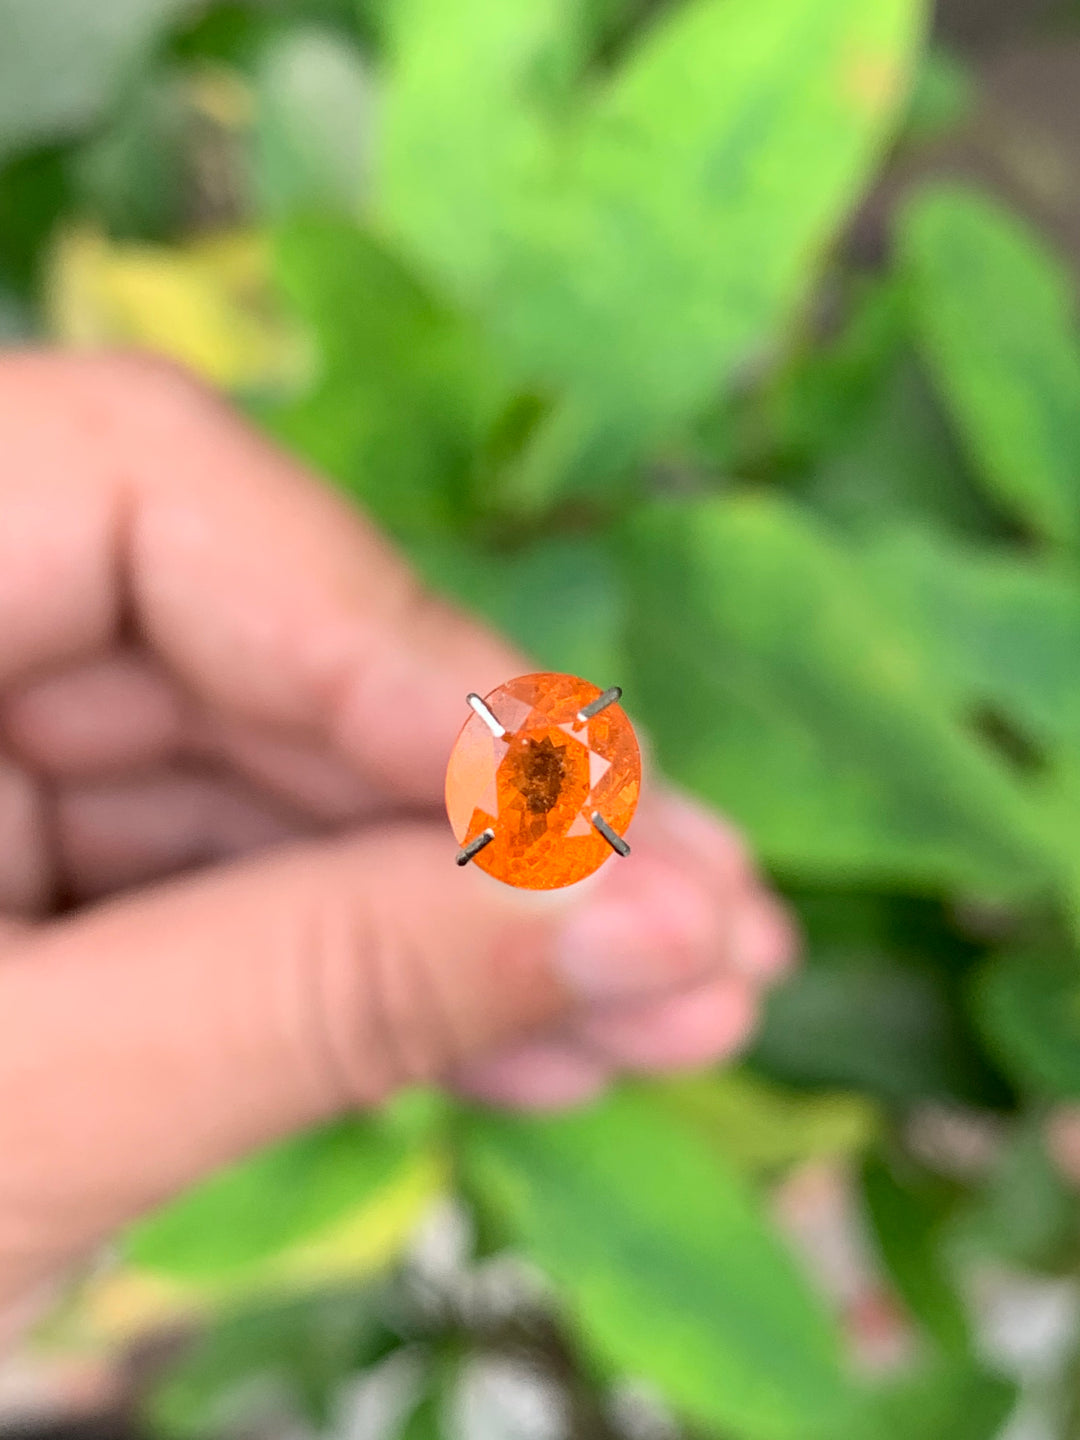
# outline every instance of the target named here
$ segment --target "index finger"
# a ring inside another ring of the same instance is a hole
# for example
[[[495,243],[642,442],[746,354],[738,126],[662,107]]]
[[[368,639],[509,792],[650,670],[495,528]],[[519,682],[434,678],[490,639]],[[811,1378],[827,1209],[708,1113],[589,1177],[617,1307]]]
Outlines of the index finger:
[[[203,702],[252,721],[317,736],[404,799],[431,803],[440,793],[448,743],[460,723],[467,690],[485,691],[528,666],[511,647],[481,626],[425,594],[404,562],[347,502],[262,438],[192,379],[160,362],[129,356],[96,357],[23,353],[0,359],[0,685],[100,652],[133,630]]]

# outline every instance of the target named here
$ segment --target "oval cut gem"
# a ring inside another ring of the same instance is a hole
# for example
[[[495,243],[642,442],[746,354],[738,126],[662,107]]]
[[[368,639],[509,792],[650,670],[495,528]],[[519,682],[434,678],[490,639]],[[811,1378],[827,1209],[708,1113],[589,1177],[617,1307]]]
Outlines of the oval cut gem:
[[[624,835],[637,804],[641,780],[640,754],[633,728],[621,707],[614,702],[583,722],[577,714],[602,694],[598,687],[574,676],[541,672],[513,679],[483,698],[506,733],[499,738],[475,712],[466,721],[451,754],[446,777],[446,802],[451,828],[462,847],[490,828],[495,836],[471,861],[494,877],[517,887],[544,890],[570,885],[594,872],[613,853],[609,842],[596,830],[591,818],[597,812],[618,835]]]

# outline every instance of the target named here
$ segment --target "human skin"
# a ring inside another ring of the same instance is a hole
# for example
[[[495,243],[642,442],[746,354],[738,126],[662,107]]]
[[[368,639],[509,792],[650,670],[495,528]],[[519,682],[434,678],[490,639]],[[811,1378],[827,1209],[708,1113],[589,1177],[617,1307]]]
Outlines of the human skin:
[[[457,866],[440,798],[448,750],[465,716],[464,697],[537,667],[494,633],[423,592],[402,560],[354,510],[181,373],[145,358],[24,354],[0,359],[0,1341],[48,1284],[123,1224],[219,1166],[295,1129],[352,1108],[376,1106],[406,1084],[440,1081],[489,1102],[531,1107],[579,1103],[601,1090],[616,1072],[699,1067],[733,1052],[749,1035],[762,991],[792,960],[793,929],[727,824],[654,783],[632,828],[633,857],[566,891],[538,898]]]

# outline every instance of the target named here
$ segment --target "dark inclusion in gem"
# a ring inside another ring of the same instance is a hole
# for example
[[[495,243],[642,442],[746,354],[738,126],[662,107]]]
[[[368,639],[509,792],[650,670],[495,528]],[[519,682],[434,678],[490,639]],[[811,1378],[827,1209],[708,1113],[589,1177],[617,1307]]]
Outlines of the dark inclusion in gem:
[[[505,729],[505,736],[495,736],[477,713],[469,714],[447,766],[447,811],[459,845],[466,847],[488,830],[492,837],[473,857],[473,864],[506,883],[532,889],[552,889],[574,883],[595,871],[615,853],[610,841],[597,829],[593,817],[600,814],[616,835],[623,835],[633,815],[641,782],[640,757],[631,724],[618,704],[610,704],[582,722],[579,713],[601,695],[600,688],[578,677],[540,672],[507,682],[483,698]]]
[[[547,815],[559,801],[566,772],[565,747],[556,745],[546,736],[539,741],[526,740],[521,753],[521,790],[527,808],[532,814]]]

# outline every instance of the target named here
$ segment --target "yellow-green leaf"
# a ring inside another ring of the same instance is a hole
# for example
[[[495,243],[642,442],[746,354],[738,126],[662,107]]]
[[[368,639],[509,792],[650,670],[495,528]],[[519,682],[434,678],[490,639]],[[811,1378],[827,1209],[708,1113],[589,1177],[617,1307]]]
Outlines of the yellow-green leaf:
[[[804,293],[830,240],[867,181],[907,88],[924,10],[917,0],[693,0],[657,22],[610,81],[572,87],[565,78],[574,33],[566,0],[463,0],[448,25],[442,0],[406,0],[398,16],[378,195],[385,221],[439,281],[483,318],[517,375],[562,398],[518,476],[529,500],[542,499],[578,468],[604,474],[635,458],[687,417],[774,333]]]

